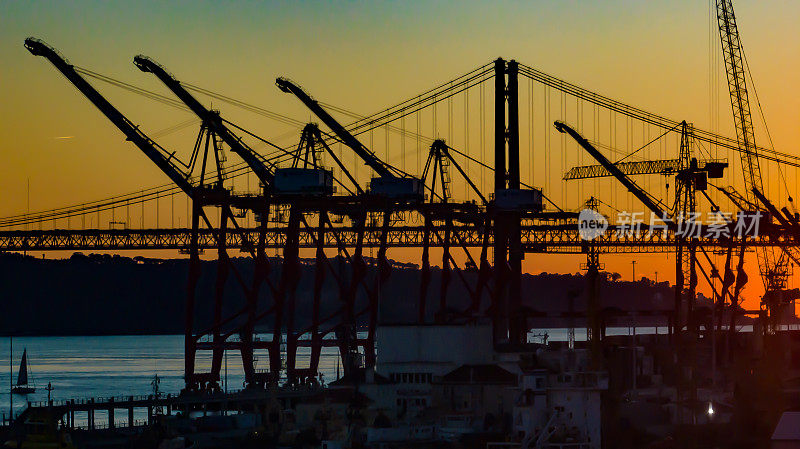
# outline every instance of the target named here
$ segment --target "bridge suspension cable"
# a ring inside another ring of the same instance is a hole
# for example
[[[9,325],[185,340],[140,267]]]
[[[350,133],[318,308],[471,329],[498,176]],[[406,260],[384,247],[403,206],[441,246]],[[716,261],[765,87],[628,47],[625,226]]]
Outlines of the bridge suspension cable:
[[[455,96],[494,78],[492,63],[488,63],[415,96],[367,116],[324,102],[319,103],[332,111],[355,120],[344,127],[354,135],[361,135],[382,129],[387,131],[386,146],[389,144],[388,131],[398,135],[402,140],[401,162],[390,166],[398,173],[407,173],[401,168],[405,163],[405,139],[417,140],[416,154],[423,154],[435,138],[427,136],[420,126],[419,112],[443,101],[449,101]],[[150,201],[177,193],[177,189],[170,183],[108,198],[39,212],[14,215],[0,218],[0,228],[4,228],[95,213],[126,205]],[[558,91],[635,120],[664,129],[667,134],[681,122],[612,99],[546,74],[528,65],[520,64],[520,74],[554,91]],[[181,83],[186,89],[293,127],[300,128],[306,123],[256,105],[189,83]],[[177,109],[188,110],[180,101],[81,67],[75,67],[81,74]],[[276,150],[263,156],[276,164],[287,161],[294,145],[279,146],[230,122],[225,122]],[[704,142],[737,151],[736,140],[711,132],[695,129],[693,134],[700,145]],[[800,157],[760,147],[759,154],[763,159],[800,168]],[[245,163],[236,163],[226,167],[224,179],[228,180],[249,174]],[[152,136],[161,136],[176,132],[198,123],[198,119],[191,119],[157,132]],[[464,157],[481,169],[494,169],[481,157],[477,158],[453,148],[454,153]],[[613,140],[610,145],[596,140],[592,142],[599,147],[632,158],[635,153],[615,148]],[[481,121],[480,144],[480,154],[484,154],[485,134]],[[417,124],[416,129],[405,126],[404,119],[410,116]],[[331,143],[340,141],[334,136],[324,132],[322,138]],[[482,101],[479,114],[485,119]],[[483,93],[472,98],[485,98]],[[545,148],[550,138],[545,136]],[[282,137],[295,133],[291,131]]]
[[[486,64],[460,77],[444,83],[417,96],[367,116],[362,116],[338,107],[330,107],[335,111],[358,119],[345,127],[356,135],[360,135],[386,125],[390,122],[418,111],[492,78],[494,73],[486,68],[492,64]],[[0,218],[0,228],[5,228],[73,218],[113,210],[118,207],[125,207],[142,203],[177,194],[181,190],[173,184],[163,184],[133,192],[33,213],[18,214]],[[76,71],[89,77],[174,108],[190,112],[182,102],[143,88],[85,68],[76,66]],[[188,89],[291,126],[302,127],[306,123],[189,83],[181,83]],[[277,150],[263,157],[277,164],[289,160],[294,145],[281,147],[226,120],[229,124]],[[161,137],[181,130],[198,123],[198,119],[193,118],[153,133],[153,137]],[[223,179],[228,180],[248,174],[249,170],[246,164],[240,162],[226,168]],[[409,131],[389,126],[390,131],[399,132],[404,137],[415,137],[427,143],[435,139]],[[336,137],[325,133],[326,140],[339,141]],[[401,170],[393,167],[397,172],[406,173]]]
[[[583,100],[634,119],[665,129],[670,129],[680,124],[680,121],[668,118],[607,97],[552,76],[524,64],[519,64],[520,74],[530,78],[540,83]],[[736,151],[740,151],[736,140],[713,132],[695,128],[693,136],[697,139],[729,149]],[[763,147],[758,147],[759,157],[771,161],[800,168],[800,156],[790,154]]]

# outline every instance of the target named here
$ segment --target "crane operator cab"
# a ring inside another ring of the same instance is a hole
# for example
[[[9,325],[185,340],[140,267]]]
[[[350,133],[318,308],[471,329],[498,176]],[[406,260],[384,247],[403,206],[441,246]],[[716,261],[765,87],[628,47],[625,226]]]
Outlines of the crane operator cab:
[[[370,194],[396,200],[402,200],[411,202],[424,201],[424,195],[423,184],[419,179],[412,177],[373,177],[370,182],[369,191]]]
[[[278,195],[299,196],[299,195],[310,196],[329,196],[334,193],[333,178],[332,171],[320,168],[307,168],[288,167],[275,169],[273,184],[274,193]]]
[[[533,188],[534,189],[498,189],[495,194],[494,202],[497,209],[507,211],[515,210],[522,211],[533,212],[537,213],[543,211],[543,198],[541,190]]]

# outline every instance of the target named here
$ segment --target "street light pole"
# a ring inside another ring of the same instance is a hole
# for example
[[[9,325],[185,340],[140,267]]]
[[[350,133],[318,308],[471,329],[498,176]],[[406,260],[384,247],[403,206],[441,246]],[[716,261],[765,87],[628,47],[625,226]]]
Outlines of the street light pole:
[[[11,334],[9,337],[10,346],[9,363],[9,420],[8,422],[10,427],[13,419],[13,337]]]

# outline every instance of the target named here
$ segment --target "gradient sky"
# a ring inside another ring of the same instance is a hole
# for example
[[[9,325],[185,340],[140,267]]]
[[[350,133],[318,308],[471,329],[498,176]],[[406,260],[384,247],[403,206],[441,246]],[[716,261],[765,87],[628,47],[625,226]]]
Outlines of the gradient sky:
[[[503,55],[584,87],[668,117],[684,118],[705,129],[715,128],[711,112],[710,63],[720,52],[716,28],[710,28],[709,1],[613,1],[463,2],[137,2],[1,2],[0,9],[0,149],[4,166],[0,180],[0,217],[26,212],[26,183],[30,181],[30,209],[34,211],[103,198],[165,183],[166,179],[134,146],[124,143],[119,132],[45,60],[31,56],[22,45],[24,37],[38,36],[61,51],[73,63],[168,95],[156,79],[137,70],[130,61],[141,52],[158,60],[180,79],[304,120],[311,119],[297,101],[274,88],[274,77],[287,74],[325,102],[365,114],[377,111]],[[795,21],[800,15],[800,3],[792,1],[735,1],[739,28],[776,150],[797,154],[800,140],[800,88],[798,81],[800,41]],[[189,114],[95,83],[107,97],[144,130],[156,131],[192,118]],[[674,280],[674,258],[670,255],[638,256],[637,274]],[[576,272],[579,257],[528,255],[527,270]],[[225,111],[226,116],[265,136],[283,135],[292,129],[235,111]],[[723,89],[718,105],[719,132],[734,135],[727,94]],[[607,268],[630,277],[630,256],[606,257]],[[185,148],[195,130],[165,139],[167,144]],[[761,287],[752,275],[747,294],[754,298]],[[779,195],[775,171],[765,176]],[[796,169],[785,174],[794,179]]]

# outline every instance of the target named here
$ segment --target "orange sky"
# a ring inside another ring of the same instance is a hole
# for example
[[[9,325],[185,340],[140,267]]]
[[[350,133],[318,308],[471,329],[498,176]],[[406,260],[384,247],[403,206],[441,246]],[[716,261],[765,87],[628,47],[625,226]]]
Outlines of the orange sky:
[[[516,59],[545,72],[635,106],[733,136],[732,120],[719,53],[719,44],[707,2],[676,1],[664,2],[612,1],[591,3],[576,1],[555,2],[403,2],[357,2],[342,4],[314,2],[220,5],[213,3],[154,3],[132,6],[99,2],[59,3],[5,3],[0,25],[0,146],[5,168],[0,179],[0,217],[26,211],[26,185],[30,181],[30,210],[36,211],[122,194],[165,183],[167,179],[43,59],[31,56],[21,45],[27,35],[40,37],[60,50],[72,63],[165,94],[170,94],[153,76],[140,73],[130,61],[141,52],[161,62],[180,79],[304,121],[312,118],[297,100],[275,89],[275,76],[288,75],[320,100],[363,114],[373,113],[501,56]],[[800,41],[794,20],[800,16],[800,4],[789,1],[739,1],[735,4],[740,31],[774,146],[781,151],[797,155],[800,136],[800,89],[797,82]],[[591,139],[594,133],[588,105],[579,119],[576,105],[551,92],[549,115],[545,116],[543,89],[521,85],[522,177],[571,210],[593,194],[620,208],[642,210],[610,181],[565,185],[559,178],[569,166],[591,162],[570,142],[562,142],[545,119],[567,118]],[[430,115],[423,118],[422,134],[444,138],[478,158],[483,147],[489,164],[492,150],[491,97],[487,101],[486,143],[479,143],[477,91],[454,99],[455,118],[450,118],[443,103],[435,130]],[[114,104],[147,132],[155,132],[192,119],[191,115],[105,85],[94,83]],[[224,116],[282,145],[296,142],[299,130],[217,103]],[[377,132],[361,139],[382,156],[414,173],[426,149],[406,141],[406,158],[399,158],[399,140]],[[615,123],[617,132],[608,131],[610,118],[601,117],[597,139],[626,153],[656,135],[635,124]],[[784,206],[788,194],[797,198],[796,168],[780,173],[774,165],[764,165],[764,177],[771,199]],[[637,255],[636,276],[674,280],[673,255]],[[528,255],[524,267],[531,272],[576,272],[581,257]],[[161,201],[159,225],[185,224],[185,198]],[[157,140],[188,157],[196,130],[195,126]],[[631,278],[631,256],[604,256],[607,269]],[[647,158],[676,157],[674,138],[639,154]],[[668,196],[664,178],[653,177],[639,182],[664,199]],[[747,292],[752,307],[762,287],[753,274]],[[489,174],[472,166],[471,175],[490,184]],[[145,226],[155,226],[155,208],[145,210]],[[769,144],[760,122],[757,135],[759,145]],[[139,226],[140,210],[130,213],[131,226]],[[413,259],[413,255],[390,251],[390,257]],[[245,191],[248,180],[240,179],[234,187]],[[534,105],[529,111],[525,98],[532,91]],[[463,119],[464,104],[470,104],[470,119]],[[748,265],[754,274],[756,260],[751,256]],[[109,217],[101,217],[101,226],[108,226]],[[456,181],[455,194],[465,191]],[[735,173],[727,179],[737,185]],[[369,177],[363,167],[359,178]]]

